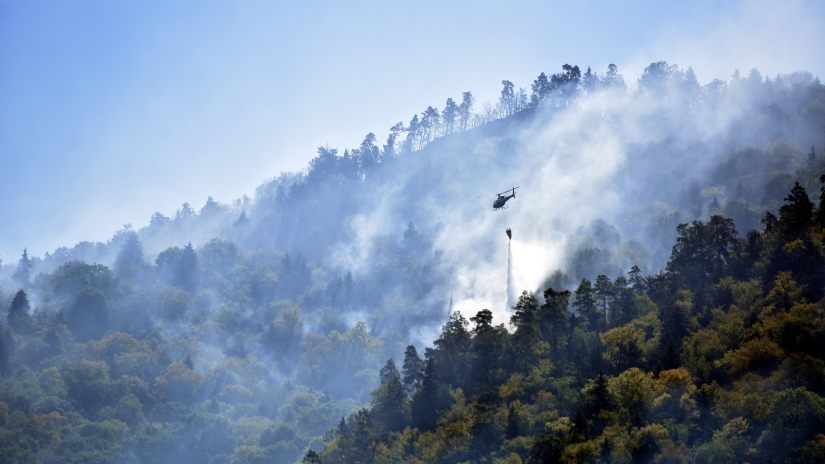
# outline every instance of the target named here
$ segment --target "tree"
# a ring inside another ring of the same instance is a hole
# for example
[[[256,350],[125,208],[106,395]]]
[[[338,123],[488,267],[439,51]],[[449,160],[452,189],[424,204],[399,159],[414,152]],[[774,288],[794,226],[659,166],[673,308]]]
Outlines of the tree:
[[[611,281],[606,275],[600,273],[597,277],[594,289],[596,300],[605,318],[605,324],[609,325],[613,323],[611,315],[607,313],[615,298],[615,290]]]
[[[266,338],[269,343],[277,352],[279,361],[294,361],[299,354],[304,333],[304,318],[300,308],[297,306],[291,306],[282,310],[274,317],[266,334]]]
[[[620,275],[613,282],[615,300],[612,309],[612,321],[614,325],[618,325],[628,322],[635,317],[635,309],[632,290],[628,286],[628,279]]]
[[[201,217],[206,218],[213,217],[221,212],[221,206],[214,200],[212,196],[208,196],[208,197],[204,205],[201,209],[199,213]]]
[[[528,458],[526,462],[530,464],[549,463],[563,462],[562,458],[565,448],[572,440],[572,428],[568,418],[566,417],[547,424],[544,432],[541,436],[537,437],[529,451]]]
[[[510,319],[510,324],[516,328],[509,345],[510,355],[515,369],[526,369],[535,364],[539,355],[536,350],[537,344],[541,339],[542,334],[540,328],[539,305],[537,300],[532,292],[523,291],[513,308],[514,312]]]
[[[406,129],[407,134],[402,147],[402,152],[409,153],[420,149],[420,141],[419,141],[421,130],[420,123],[417,113],[410,121]]]
[[[779,224],[782,228],[788,241],[801,237],[806,231],[814,215],[814,205],[810,200],[804,188],[796,181],[790,192],[784,199],[786,203],[779,209]]]
[[[631,323],[612,328],[600,334],[600,339],[604,347],[602,355],[607,364],[612,367],[614,372],[621,372],[628,368],[640,365],[642,358],[642,350],[645,340],[645,332],[643,328]]]
[[[694,301],[698,307],[703,306],[707,288],[723,275],[732,259],[732,255],[740,248],[736,230],[732,220],[721,216],[715,215],[706,223],[695,221],[689,224],[680,224],[677,228],[677,240],[672,250],[670,259],[667,264],[668,274],[674,278],[677,284],[694,292]]]
[[[571,292],[567,290],[561,291],[557,291],[552,288],[548,288],[543,294],[545,302],[540,308],[538,314],[539,322],[543,337],[558,340],[562,334],[566,334],[570,321],[570,314],[568,308]]]
[[[514,307],[514,313],[510,320],[511,324],[516,327],[516,333],[523,328],[526,330],[531,330],[530,327],[535,325],[537,320],[536,315],[538,308],[538,303],[534,296],[531,292],[523,291]]]
[[[439,132],[441,124],[439,111],[431,106],[428,106],[426,110],[422,113],[421,124],[422,132],[424,143],[428,143],[434,139]]]
[[[78,294],[73,303],[63,315],[63,319],[69,329],[76,338],[83,342],[94,339],[98,339],[105,334],[109,327],[110,317],[109,301],[105,294],[100,291],[86,288]]]
[[[452,98],[448,98],[442,111],[441,117],[443,122],[444,132],[445,135],[455,132],[457,121],[460,115],[460,109],[459,107]]]
[[[105,362],[82,359],[74,363],[69,364],[66,369],[62,372],[68,395],[73,402],[83,410],[90,412],[94,412],[101,408],[110,397],[112,384],[109,374],[109,368]]]
[[[789,194],[785,199],[785,204],[779,209],[779,218],[767,212],[763,221],[765,228],[764,253],[765,271],[762,276],[766,284],[781,271],[791,271],[793,277],[804,290],[804,297],[810,301],[818,301],[825,292],[825,254],[817,244],[820,240],[811,230],[817,213],[804,188],[797,181]]]
[[[646,284],[644,278],[638,265],[634,264],[628,273],[628,279],[632,289],[638,293],[643,293],[646,288]]]
[[[100,264],[91,265],[80,261],[71,261],[61,266],[51,274],[49,281],[52,292],[62,300],[72,302],[80,291],[87,289],[97,290],[108,296],[112,294],[116,286],[116,280],[109,268]]]
[[[166,226],[171,223],[170,218],[164,215],[159,212],[156,212],[151,216],[149,225],[151,229],[158,229]]]
[[[346,420],[341,423],[338,428],[338,449],[334,450],[336,455],[331,456],[330,462],[355,463],[368,463],[373,462],[373,456],[374,450],[372,445],[375,439],[375,425],[372,420],[372,416],[367,409],[359,409]]]
[[[688,335],[690,313],[693,305],[689,292],[682,290],[675,295],[675,301],[671,304],[665,305],[660,308],[659,315],[662,327],[662,334],[660,339],[659,356],[662,367],[666,369],[677,368],[680,364],[680,355],[684,338]]]
[[[8,310],[7,320],[10,327],[19,332],[24,332],[30,330],[32,326],[32,319],[29,313],[30,309],[28,298],[24,290],[20,289],[15,295]]]
[[[23,253],[18,263],[15,271],[13,275],[13,279],[20,285],[23,286],[28,285],[32,270],[33,266],[32,260],[28,257],[27,249],[24,248]]]
[[[190,241],[183,249],[180,259],[178,271],[178,280],[182,289],[190,291],[194,291],[197,285],[198,275],[198,268],[197,257]]]
[[[156,259],[156,266],[159,273],[164,280],[169,284],[190,292],[196,289],[198,281],[198,266],[196,254],[190,242],[182,249],[175,247],[171,247],[160,253]]]
[[[134,231],[128,231],[116,258],[113,266],[113,270],[116,275],[121,278],[133,278],[146,267],[143,258],[143,251],[142,246],[137,235]]]
[[[195,214],[194,210],[188,202],[184,202],[181,207],[176,213],[175,218],[176,221],[186,220],[192,218]]]
[[[363,178],[370,171],[380,163],[380,152],[376,144],[376,137],[374,133],[370,132],[365,137],[358,150],[360,168],[360,172]]]
[[[529,98],[526,91],[523,87],[520,87],[516,95],[516,112],[520,112],[530,107],[529,102],[530,104]]]
[[[506,350],[507,334],[506,329],[502,326],[492,326],[493,314],[489,309],[483,309],[470,319],[476,325],[473,329],[472,352],[473,357],[472,362],[473,367],[466,390],[469,395],[485,395],[495,392],[499,383],[504,374],[503,365],[503,358]]]
[[[825,398],[803,388],[785,389],[775,394],[772,401],[770,413],[768,417],[771,425],[774,450],[781,458],[800,448],[806,441],[810,440],[825,427]]]
[[[306,183],[318,186],[327,183],[337,183],[337,178],[340,172],[339,159],[337,155],[337,149],[332,149],[325,147],[317,147],[317,156],[310,160],[308,172],[306,178]]]
[[[579,67],[575,65],[564,64],[562,67],[563,71],[562,73],[553,75],[551,79],[551,86],[560,90],[562,98],[562,105],[566,107],[577,97],[581,79],[581,73]]]
[[[421,387],[413,397],[411,407],[411,424],[415,427],[422,431],[429,431],[435,429],[441,414],[449,409],[453,401],[447,386],[438,380],[435,363],[431,357],[428,357]]]
[[[608,387],[608,379],[602,372],[594,379],[589,380],[581,390],[583,403],[583,415],[588,418],[589,426],[589,435],[598,436],[602,431],[607,422],[607,417],[613,406]]]
[[[467,327],[469,323],[460,312],[456,311],[450,317],[447,323],[443,326],[441,334],[434,342],[436,349],[432,351],[431,361],[437,369],[436,374],[441,382],[447,385],[458,386],[464,385],[466,381],[470,362],[471,335]]]
[[[241,258],[240,252],[237,246],[232,242],[215,238],[206,243],[197,252],[198,262],[202,269],[213,271],[219,274],[228,275],[238,263]]]
[[[514,90],[514,84],[508,80],[503,80],[502,85],[503,87],[500,94],[499,105],[500,112],[502,117],[508,117],[514,114],[517,102]]]
[[[401,382],[401,377],[392,359],[389,359],[380,371],[380,386],[372,393],[371,412],[374,423],[385,433],[400,431],[406,425],[408,410],[407,397]]]
[[[603,319],[599,313],[596,304],[596,300],[594,296],[594,290],[591,283],[588,279],[582,279],[574,294],[575,296],[573,306],[585,326],[591,330],[599,331],[602,326]]]
[[[469,123],[471,119],[472,113],[473,108],[474,98],[471,92],[467,91],[462,93],[462,101],[459,107],[459,126],[461,131],[469,130]]]
[[[591,69],[588,65],[588,67],[582,78],[582,85],[584,89],[587,93],[591,93],[595,92],[598,88],[599,84],[599,80],[597,75],[591,71]]]
[[[532,91],[531,100],[531,107],[537,107],[549,96],[552,89],[546,74],[543,71],[534,81],[531,86]]]
[[[403,384],[408,394],[413,395],[420,387],[423,381],[424,371],[426,366],[424,360],[420,358],[414,345],[408,345],[405,351],[402,369],[403,375]]]
[[[625,421],[635,426],[640,425],[653,405],[657,388],[656,382],[652,374],[635,367],[631,367],[618,375],[608,380],[608,388],[612,401],[620,415],[624,416]]]
[[[669,64],[663,60],[649,64],[644,70],[642,75],[639,79],[639,89],[651,94],[657,94],[664,91],[668,82],[678,74],[678,66]]]
[[[608,64],[608,68],[601,82],[604,87],[613,88],[625,88],[624,80],[622,76],[618,71],[618,67],[614,64]]]
[[[802,290],[794,279],[792,273],[788,271],[781,271],[776,274],[773,283],[773,287],[769,290],[765,300],[767,304],[773,307],[774,311],[779,312],[788,312],[796,302],[805,301],[801,298],[803,294]]]
[[[383,148],[382,154],[382,158],[386,159],[390,159],[394,157],[397,153],[396,148],[400,134],[404,132],[405,128],[403,122],[398,122],[390,128],[390,132],[388,135],[387,140]]]

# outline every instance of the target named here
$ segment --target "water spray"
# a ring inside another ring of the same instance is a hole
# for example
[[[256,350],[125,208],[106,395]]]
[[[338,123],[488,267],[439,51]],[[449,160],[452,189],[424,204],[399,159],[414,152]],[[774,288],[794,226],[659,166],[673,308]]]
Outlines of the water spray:
[[[513,283],[512,260],[512,252],[511,248],[512,232],[509,227],[505,230],[508,238],[507,260],[505,290],[505,311],[510,312],[515,303],[513,293],[514,286]]]

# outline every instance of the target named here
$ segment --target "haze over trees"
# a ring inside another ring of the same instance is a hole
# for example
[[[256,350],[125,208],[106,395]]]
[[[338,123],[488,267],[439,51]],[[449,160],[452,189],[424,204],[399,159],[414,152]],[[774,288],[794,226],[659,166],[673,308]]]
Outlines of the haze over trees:
[[[19,260],[0,265],[0,462],[480,462],[617,461],[659,462],[822,461],[825,408],[823,333],[825,190],[825,86],[805,72],[764,79],[757,71],[701,85],[690,68],[654,61],[631,87],[614,64],[603,72],[566,64],[522,87],[503,79],[500,100],[479,110],[470,91],[392,125],[384,143],[370,132],[356,148],[321,147],[304,172],[282,174],[258,187],[255,196],[224,205],[209,197],[200,208],[185,202],[172,217],[156,212],[143,227],[126,226],[105,243],[83,242],[34,258],[24,249]],[[521,295],[513,308],[502,308],[504,217],[514,226],[514,266]],[[492,195],[512,183],[522,187],[507,216],[488,212]]]
[[[574,293],[547,288],[541,298],[524,290],[507,325],[493,325],[491,312],[484,308],[468,320],[459,312],[454,312],[421,365],[410,345],[400,375],[393,360],[388,360],[370,404],[342,421],[323,451],[307,453],[319,462],[493,462],[500,463],[593,462],[820,462],[825,456],[825,380],[823,340],[825,333],[825,255],[822,248],[824,209],[815,207],[802,186],[795,184],[776,217],[768,211],[764,228],[740,238],[732,220],[717,215],[680,225],[665,272],[641,277],[636,268],[613,279],[600,275],[596,289],[584,278]],[[789,248],[808,247],[809,253],[788,254]],[[399,379],[417,379],[403,388]],[[825,175],[820,190],[825,193]]]

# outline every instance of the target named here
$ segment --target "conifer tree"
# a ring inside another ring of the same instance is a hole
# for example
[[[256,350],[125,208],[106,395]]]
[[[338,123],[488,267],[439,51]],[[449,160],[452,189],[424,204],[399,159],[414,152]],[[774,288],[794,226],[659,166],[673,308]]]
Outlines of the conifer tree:
[[[788,241],[798,238],[803,234],[813,217],[814,207],[805,190],[797,181],[792,188],[790,194],[784,198],[786,203],[779,209],[779,221],[780,225],[784,230]]]
[[[27,249],[24,248],[23,253],[19,261],[15,271],[13,275],[13,279],[20,285],[23,286],[28,285],[31,275],[33,264],[27,253]]]
[[[29,315],[30,307],[27,295],[24,290],[20,289],[15,295],[9,308],[7,318],[9,326],[19,332],[26,331],[31,328],[32,320],[30,313]]]
[[[402,368],[403,378],[403,384],[408,394],[413,395],[420,387],[423,380],[425,365],[424,360],[420,358],[414,345],[408,345],[405,351]]]
[[[386,432],[401,431],[408,418],[408,405],[407,396],[401,381],[401,377],[392,359],[389,359],[380,371],[380,386],[372,393],[372,406],[371,410],[374,423],[382,430]]]
[[[464,131],[470,128],[469,125],[472,115],[473,106],[474,102],[474,98],[471,92],[467,91],[462,93],[462,101],[459,106],[459,126],[461,131]]]
[[[145,264],[143,260],[143,248],[136,233],[130,230],[119,251],[114,263],[113,268],[114,273],[119,277],[124,278],[130,278],[134,277],[144,268]]]
[[[574,294],[575,296],[573,306],[582,322],[589,330],[598,331],[603,325],[603,319],[599,314],[596,305],[596,301],[594,297],[594,291],[591,282],[587,279],[582,279]]]

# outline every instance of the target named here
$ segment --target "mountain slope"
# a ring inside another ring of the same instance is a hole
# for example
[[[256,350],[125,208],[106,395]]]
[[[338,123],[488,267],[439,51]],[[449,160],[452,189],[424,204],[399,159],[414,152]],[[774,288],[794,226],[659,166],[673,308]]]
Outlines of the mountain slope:
[[[601,274],[594,285],[584,279],[574,293],[547,288],[541,298],[524,291],[510,320],[515,330],[493,325],[491,311],[481,310],[469,321],[456,311],[423,361],[409,349],[400,373],[390,359],[382,370],[381,385],[373,392],[371,406],[342,421],[322,453],[308,452],[304,462],[436,462],[440,463],[649,462],[818,462],[825,459],[825,353],[821,347],[825,329],[825,179],[822,175],[822,199],[817,209],[797,183],[776,216],[769,214],[766,229],[739,239],[732,221],[719,216],[681,225],[665,273],[644,277],[635,270],[612,281]]]
[[[451,128],[435,108],[418,115],[382,149],[372,135],[353,151],[322,148],[304,173],[285,174],[258,187],[255,197],[224,206],[210,199],[198,210],[185,203],[172,219],[157,213],[144,228],[119,230],[108,243],[82,243],[0,268],[0,300],[9,311],[0,323],[0,399],[4,454],[18,461],[105,462],[296,461],[308,447],[321,449],[323,436],[343,417],[370,401],[373,388],[394,375],[381,360],[400,358],[410,344],[425,354],[453,310],[477,315],[490,340],[482,347],[501,359],[500,341],[513,337],[498,327],[513,315],[504,298],[508,244],[503,229],[512,227],[512,287],[540,295],[551,286],[558,294],[559,318],[565,290],[575,291],[583,278],[591,279],[602,308],[611,302],[608,291],[636,264],[635,277],[668,271],[672,248],[681,231],[677,226],[718,213],[734,218],[752,254],[766,246],[744,232],[758,226],[766,211],[778,211],[795,178],[811,193],[820,187],[816,177],[825,171],[822,132],[825,122],[825,87],[808,75],[797,74],[766,81],[757,74],[700,87],[687,72],[662,62],[651,64],[636,90],[628,91],[614,69],[594,81],[577,75],[575,66],[535,82],[534,101],[501,106],[500,117],[467,114],[464,129],[458,117]],[[618,332],[604,332],[620,365],[656,350],[656,359],[674,366],[681,355],[676,339],[697,328],[681,321],[682,313],[658,314],[666,307],[693,308],[697,300],[656,286],[658,293],[626,301]],[[558,384],[552,400],[572,403],[592,371],[576,374],[570,360],[556,353],[551,363],[523,373],[528,381]],[[438,362],[457,366],[451,374],[466,383],[464,405],[495,389],[505,371],[464,370],[449,355]],[[798,255],[810,257],[820,241],[787,242],[787,253],[751,263],[772,279]],[[599,331],[591,330],[564,349],[601,359]],[[445,409],[462,402],[441,384],[422,384]],[[492,212],[494,193],[520,185],[507,210]],[[458,336],[437,342],[436,348],[471,343],[459,320],[450,321]],[[421,424],[437,425],[440,411],[412,402]],[[694,271],[687,280],[705,287],[717,281]],[[751,295],[756,291],[739,282],[727,293]],[[712,308],[690,315],[706,325]],[[622,347],[628,335],[645,349]],[[667,333],[666,314],[681,328]],[[792,275],[799,285],[818,276]],[[773,288],[773,280],[761,280],[761,291]],[[536,357],[556,348],[538,345]],[[388,408],[385,419],[399,418]]]

